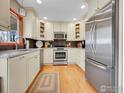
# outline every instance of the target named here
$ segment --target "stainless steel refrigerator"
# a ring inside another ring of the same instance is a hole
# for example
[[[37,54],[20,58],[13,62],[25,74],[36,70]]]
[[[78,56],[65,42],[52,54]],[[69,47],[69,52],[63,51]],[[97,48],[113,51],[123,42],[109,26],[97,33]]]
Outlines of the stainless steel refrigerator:
[[[86,74],[86,79],[97,89],[98,93],[115,93],[115,58],[115,53],[114,48],[115,48],[114,44],[115,40],[115,30],[113,26],[115,26],[115,20],[114,22],[115,14],[115,2],[113,1],[109,3],[106,6],[101,9],[92,17],[86,22],[86,64],[85,68]]]

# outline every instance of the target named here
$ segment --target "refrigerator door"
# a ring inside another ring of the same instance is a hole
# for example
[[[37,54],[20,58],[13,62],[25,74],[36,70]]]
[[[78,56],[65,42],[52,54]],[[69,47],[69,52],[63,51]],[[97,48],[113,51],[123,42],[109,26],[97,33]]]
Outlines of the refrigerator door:
[[[95,59],[96,58],[95,60],[101,63],[109,66],[112,67],[112,13],[111,8],[109,9],[104,11],[104,12],[102,11],[101,15],[99,12],[98,14],[95,18],[96,29],[95,32],[95,42],[94,44],[95,48],[94,46],[95,50],[95,57],[96,55]]]
[[[112,79],[111,81],[112,77],[112,69],[109,69],[105,66],[101,64],[97,63],[94,61],[90,59],[86,59],[86,69],[85,67],[86,71],[86,77],[89,82],[90,83],[95,87],[98,92],[99,93],[112,93],[112,89],[111,84],[112,86]]]
[[[95,22],[93,17],[92,20],[88,21],[86,24],[86,57],[88,57],[94,59],[95,59],[95,57],[93,47],[93,36],[94,38],[93,34],[94,22]]]

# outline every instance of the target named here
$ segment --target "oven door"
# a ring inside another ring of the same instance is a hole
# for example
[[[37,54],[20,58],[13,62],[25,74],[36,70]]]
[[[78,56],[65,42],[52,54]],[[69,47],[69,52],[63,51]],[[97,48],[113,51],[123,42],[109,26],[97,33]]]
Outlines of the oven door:
[[[67,59],[67,51],[54,51],[54,60],[57,61],[66,61]]]

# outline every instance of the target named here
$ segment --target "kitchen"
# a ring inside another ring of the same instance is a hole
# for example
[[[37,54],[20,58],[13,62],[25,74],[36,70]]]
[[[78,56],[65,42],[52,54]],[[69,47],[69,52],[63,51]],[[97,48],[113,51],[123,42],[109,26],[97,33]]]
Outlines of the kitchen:
[[[122,48],[121,42],[122,38],[122,26],[122,0],[103,0],[101,3],[101,0],[77,0],[79,1],[71,0],[66,1],[64,0],[55,0],[51,1],[45,0],[2,0],[0,4],[0,10],[2,14],[0,16],[0,80],[0,93],[122,93],[122,56],[121,52]],[[103,26],[101,20],[102,20],[104,24]],[[99,31],[101,33],[96,33]]]

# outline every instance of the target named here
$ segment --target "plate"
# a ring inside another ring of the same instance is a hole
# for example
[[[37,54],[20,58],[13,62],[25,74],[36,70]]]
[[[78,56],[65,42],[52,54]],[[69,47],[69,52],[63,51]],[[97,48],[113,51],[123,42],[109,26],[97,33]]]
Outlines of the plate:
[[[36,47],[39,48],[41,48],[43,46],[43,42],[41,41],[37,41],[36,43]]]

